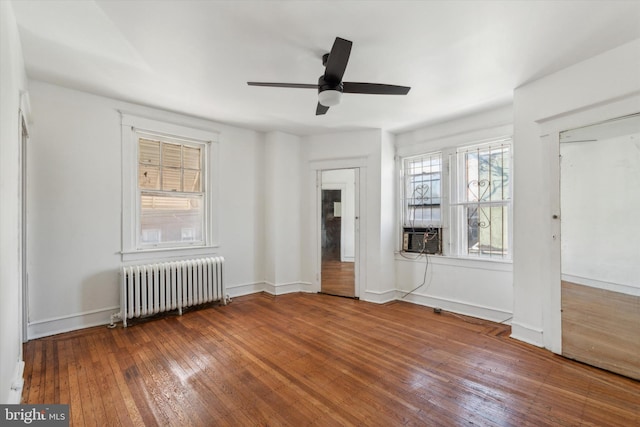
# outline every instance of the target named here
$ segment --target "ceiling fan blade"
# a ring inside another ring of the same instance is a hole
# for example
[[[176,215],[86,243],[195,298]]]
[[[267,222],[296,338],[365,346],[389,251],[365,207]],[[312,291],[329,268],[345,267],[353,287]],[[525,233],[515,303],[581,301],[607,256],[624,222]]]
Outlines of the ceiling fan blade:
[[[384,84],[371,83],[343,82],[343,93],[375,94],[382,95],[406,95],[411,88],[410,87]]]
[[[276,87],[285,88],[293,88],[314,89],[318,89],[318,84],[308,84],[286,83],[279,83],[257,82],[246,82],[250,86]]]
[[[329,109],[329,107],[323,106],[323,105],[319,103],[317,104],[316,115],[322,115],[326,114]]]
[[[339,82],[342,80],[349,58],[352,45],[352,42],[338,37],[336,38],[328,58],[324,75],[325,80]]]

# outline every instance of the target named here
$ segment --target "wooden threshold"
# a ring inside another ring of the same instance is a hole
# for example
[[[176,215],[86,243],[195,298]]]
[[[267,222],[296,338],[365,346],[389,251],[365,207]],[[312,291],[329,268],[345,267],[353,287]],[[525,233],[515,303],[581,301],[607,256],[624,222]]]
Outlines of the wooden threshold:
[[[323,292],[321,291],[316,293],[323,295],[332,296],[350,299],[359,300],[359,297],[355,296],[343,295],[330,293],[328,292]]]

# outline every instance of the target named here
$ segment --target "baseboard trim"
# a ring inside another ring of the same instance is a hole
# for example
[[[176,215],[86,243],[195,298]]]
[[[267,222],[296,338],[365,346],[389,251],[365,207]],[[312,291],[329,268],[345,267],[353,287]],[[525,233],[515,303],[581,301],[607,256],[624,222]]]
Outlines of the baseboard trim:
[[[623,294],[635,296],[640,296],[640,288],[623,284],[619,284],[610,282],[599,281],[599,280],[566,274],[562,274],[561,280],[581,285]]]
[[[312,284],[308,282],[298,282],[280,283],[276,284],[265,281],[232,286],[226,288],[228,294],[231,298],[255,293],[264,292],[273,295],[280,295],[297,292],[312,292]]]
[[[20,404],[21,400],[24,383],[24,379],[23,377],[24,373],[25,361],[19,360],[16,365],[14,376],[7,396],[7,400],[6,404]]]
[[[511,325],[512,329],[511,338],[513,338],[538,347],[544,347],[544,343],[543,330],[539,328],[535,328],[531,326],[523,324],[514,320]]]
[[[365,291],[361,299],[365,301],[370,302],[381,304],[387,303],[393,301],[397,299],[396,290],[392,289],[393,290],[379,291],[368,291],[370,290]]]
[[[281,295],[289,293],[300,292],[311,292],[311,288],[312,284],[307,282],[295,282],[275,284],[269,282],[265,282],[265,292],[274,295]]]
[[[120,312],[120,306],[113,306],[100,309],[93,310],[52,318],[33,321],[29,322],[27,329],[27,335],[29,340],[58,334],[91,327],[109,324],[111,313]]]
[[[405,296],[405,292],[398,291],[398,295],[397,300],[409,302],[429,307],[437,307],[443,310],[459,314],[487,320],[499,323],[510,324],[512,313],[508,311],[495,308],[472,304],[466,302],[453,300],[421,294],[410,294]]]
[[[230,286],[226,286],[226,292],[231,298],[238,297],[255,293],[263,292],[265,289],[265,282],[252,282],[254,283],[249,283]]]

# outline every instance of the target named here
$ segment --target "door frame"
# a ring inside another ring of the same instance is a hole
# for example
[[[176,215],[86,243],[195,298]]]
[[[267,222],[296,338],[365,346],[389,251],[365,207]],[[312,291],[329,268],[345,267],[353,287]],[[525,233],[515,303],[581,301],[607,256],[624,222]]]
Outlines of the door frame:
[[[312,292],[321,292],[321,259],[322,255],[321,224],[321,199],[322,195],[321,176],[323,170],[354,169],[355,173],[355,225],[354,229],[355,235],[355,259],[354,272],[355,286],[354,293],[357,298],[361,298],[366,288],[366,233],[361,233],[360,230],[366,230],[366,211],[361,207],[366,206],[366,172],[367,158],[356,158],[313,161],[309,163],[312,174],[311,184],[313,189],[310,194],[315,194],[311,199],[310,213],[313,241],[311,245],[313,264],[313,275]]]
[[[28,238],[27,227],[28,223],[27,218],[27,180],[28,170],[27,166],[28,160],[28,142],[30,138],[29,126],[30,120],[30,104],[29,97],[27,92],[22,91],[20,94],[19,123],[18,135],[19,137],[19,199],[20,216],[19,223],[20,233],[19,237],[20,277],[20,297],[19,306],[21,323],[20,327],[23,343],[28,342],[29,303],[28,292],[27,246]]]
[[[360,172],[359,168],[332,168],[330,169],[321,169],[316,171],[316,178],[317,182],[316,186],[317,200],[317,224],[318,242],[320,246],[317,249],[318,254],[317,269],[317,274],[319,291],[322,290],[322,199],[322,191],[329,188],[323,188],[322,181],[322,175],[324,171],[343,170],[354,170],[354,267],[354,297],[360,298],[359,275],[360,262],[359,257],[359,224],[360,216],[359,193],[360,189],[359,184],[359,178]],[[344,243],[344,226],[341,224],[341,260],[342,256]],[[341,190],[341,200],[343,200],[344,192],[342,188],[333,184],[337,189]]]
[[[546,289],[543,299],[543,331],[544,347],[557,354],[562,354],[562,317],[561,284],[562,277],[561,266],[561,252],[560,171],[560,134],[564,131],[581,127],[632,114],[637,113],[640,102],[640,94],[635,94],[626,97],[617,98],[588,107],[570,111],[537,121],[539,128],[539,141],[545,147],[546,153],[544,161],[548,166],[548,174],[542,178],[548,191],[548,198],[542,201],[549,208],[548,215],[550,238],[552,243],[551,248],[547,255],[550,265],[546,281],[542,284]]]

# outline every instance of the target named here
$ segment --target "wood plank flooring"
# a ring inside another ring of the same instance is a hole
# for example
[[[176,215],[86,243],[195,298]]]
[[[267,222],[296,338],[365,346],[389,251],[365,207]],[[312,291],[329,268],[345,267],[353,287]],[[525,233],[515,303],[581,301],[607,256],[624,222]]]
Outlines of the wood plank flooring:
[[[235,299],[229,306],[208,308],[140,323],[126,329],[93,328],[32,341],[25,344],[25,384],[22,403],[70,403],[71,424],[75,426],[208,426],[281,426],[324,426],[347,425],[386,426],[418,425],[435,426],[479,425],[484,426],[640,426],[640,382],[575,362],[509,338],[510,327],[443,312],[440,316],[428,308],[402,302],[380,305],[324,295],[296,293],[274,297],[261,293]]]
[[[342,262],[338,259],[323,259],[321,267],[321,289],[323,293],[334,295],[349,297],[355,297],[355,262]]]
[[[582,285],[562,280],[562,350],[564,356],[577,360],[640,380],[640,297]]]

